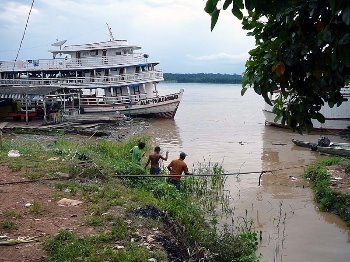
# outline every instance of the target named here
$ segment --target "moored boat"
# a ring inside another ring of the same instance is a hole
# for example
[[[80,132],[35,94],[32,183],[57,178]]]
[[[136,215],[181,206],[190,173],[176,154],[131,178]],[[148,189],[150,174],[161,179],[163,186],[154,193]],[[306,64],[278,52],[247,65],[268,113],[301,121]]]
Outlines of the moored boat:
[[[321,146],[316,143],[294,139],[292,139],[292,141],[295,145],[303,147],[309,148],[314,151],[317,151],[324,154],[336,155],[343,156],[350,156],[350,143],[335,143],[331,142],[328,146]]]
[[[30,109],[44,107],[45,99],[38,93],[35,100],[24,91],[18,93],[18,89],[38,86],[42,88],[49,87],[55,87],[56,92],[64,92],[53,102],[60,104],[61,108],[77,109],[81,113],[105,113],[118,111],[129,116],[174,118],[183,94],[183,88],[178,92],[161,96],[158,92],[157,87],[158,83],[164,80],[162,71],[157,69],[158,62],[149,61],[149,55],[135,52],[142,47],[128,44],[127,40],[114,40],[112,34],[110,41],[76,45],[63,46],[66,41],[59,41],[53,44],[56,48],[50,51],[54,59],[46,59],[15,61],[0,61],[0,91],[3,87],[7,92],[0,92],[0,98],[12,100],[14,103],[19,102],[22,107],[26,106]],[[79,97],[74,99],[65,96],[65,91],[74,89],[79,91]]]
[[[321,123],[316,120],[312,120],[313,128],[319,130],[342,130],[346,129],[350,127],[350,92],[349,88],[343,88],[341,91],[344,98],[349,100],[343,102],[339,107],[335,106],[331,108],[326,104],[321,108],[320,112],[325,118],[325,123]],[[273,106],[270,105],[266,103],[263,111],[265,118],[265,123],[268,124],[281,127],[286,127],[282,125],[281,121],[276,119],[276,115],[273,111]],[[278,90],[274,95],[270,97],[272,103],[274,102],[275,98],[278,94]]]

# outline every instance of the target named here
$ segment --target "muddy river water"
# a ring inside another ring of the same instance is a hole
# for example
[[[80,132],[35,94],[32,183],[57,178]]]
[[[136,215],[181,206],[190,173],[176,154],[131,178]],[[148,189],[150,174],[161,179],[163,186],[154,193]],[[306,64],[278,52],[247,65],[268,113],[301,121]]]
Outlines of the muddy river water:
[[[261,261],[342,261],[346,262],[350,261],[350,231],[337,216],[319,211],[313,200],[313,196],[307,182],[301,178],[304,166],[321,157],[318,153],[294,146],[291,141],[294,138],[316,142],[321,133],[302,135],[286,130],[265,125],[262,110],[264,104],[263,99],[251,91],[241,98],[239,85],[195,84],[175,84],[166,83],[158,85],[160,93],[176,92],[181,88],[185,89],[184,96],[174,120],[152,120],[148,131],[164,151],[169,150],[169,160],[177,158],[180,151],[188,153],[186,160],[189,166],[204,161],[221,162],[227,174],[241,172],[242,174],[228,177],[227,184],[231,197],[230,206],[234,208],[236,217],[247,216],[253,220],[255,230],[261,233],[262,239],[258,251],[261,255]],[[243,174],[262,170],[274,170],[263,175],[259,186],[259,173]],[[326,134],[332,141],[343,142],[341,138],[335,133]]]

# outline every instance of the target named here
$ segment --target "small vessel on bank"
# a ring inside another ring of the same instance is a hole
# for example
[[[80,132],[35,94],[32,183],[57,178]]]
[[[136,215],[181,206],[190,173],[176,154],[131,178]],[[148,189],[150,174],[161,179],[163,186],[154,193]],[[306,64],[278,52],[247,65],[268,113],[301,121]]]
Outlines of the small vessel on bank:
[[[52,59],[6,61],[0,61],[0,102],[7,105],[16,104],[16,110],[13,105],[2,110],[2,115],[13,115],[15,110],[21,111],[28,110],[47,112],[54,105],[58,105],[63,115],[76,115],[82,113],[109,113],[118,111],[128,116],[174,118],[184,90],[182,89],[176,93],[160,96],[157,89],[157,84],[164,80],[162,71],[156,69],[158,62],[149,61],[147,54],[135,52],[142,47],[128,44],[127,40],[114,40],[111,34],[111,41],[84,44],[63,46],[66,41],[59,41],[53,44],[56,48],[49,51],[54,55]]]
[[[348,99],[348,101],[344,101],[339,107],[335,106],[332,108],[326,104],[321,108],[320,112],[325,118],[325,123],[321,123],[316,120],[312,120],[313,126],[314,129],[323,130],[340,130],[347,129],[350,125],[350,92],[349,88],[343,88],[341,91],[344,98]],[[266,103],[263,111],[265,118],[265,123],[273,125],[282,127],[281,121],[276,121],[276,115],[272,112],[273,106]],[[274,100],[274,97],[278,95],[277,91],[271,98],[272,104]]]
[[[295,139],[292,139],[292,141],[295,145],[308,148],[314,151],[317,151],[324,154],[334,155],[350,157],[350,143],[335,143],[331,142],[328,146],[324,145],[321,144],[323,143],[313,143],[308,141],[304,141]]]

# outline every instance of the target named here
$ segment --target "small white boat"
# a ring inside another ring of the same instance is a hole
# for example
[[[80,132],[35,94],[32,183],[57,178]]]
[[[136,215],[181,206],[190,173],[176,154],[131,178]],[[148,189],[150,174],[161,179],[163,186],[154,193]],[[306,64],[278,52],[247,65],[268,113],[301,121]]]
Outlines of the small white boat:
[[[0,99],[12,99],[13,103],[21,102],[23,108],[26,103],[28,108],[49,108],[45,104],[59,103],[63,111],[76,109],[82,113],[120,112],[130,116],[170,118],[174,118],[183,94],[183,88],[178,92],[161,96],[157,89],[157,84],[164,80],[162,71],[155,69],[159,62],[151,62],[147,54],[135,52],[142,47],[128,44],[127,40],[114,40],[112,33],[110,41],[85,44],[64,46],[65,40],[54,43],[55,49],[50,51],[54,59],[49,59],[6,61],[0,61]],[[55,95],[44,93],[36,93],[36,100],[31,99],[31,94],[26,91],[21,91],[33,86],[46,87],[55,87]],[[79,96],[73,98],[69,94],[69,90],[79,90]],[[2,88],[7,91],[2,92]]]
[[[321,108],[320,112],[325,118],[325,123],[321,123],[316,120],[312,120],[313,126],[314,129],[325,130],[340,130],[347,129],[350,125],[350,92],[349,88],[343,88],[341,91],[344,97],[348,99],[348,101],[344,101],[339,107],[335,106],[331,108],[326,104]],[[265,123],[276,126],[283,127],[280,120],[276,121],[276,115],[272,112],[273,106],[266,103],[263,111],[265,118]],[[274,96],[278,94],[277,92],[271,99],[272,103],[274,102]]]

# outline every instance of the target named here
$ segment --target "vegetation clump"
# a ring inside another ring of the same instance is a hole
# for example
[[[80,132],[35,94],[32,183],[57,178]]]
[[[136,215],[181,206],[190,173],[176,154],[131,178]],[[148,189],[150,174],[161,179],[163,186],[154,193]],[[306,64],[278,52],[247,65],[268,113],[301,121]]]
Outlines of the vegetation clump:
[[[131,162],[130,149],[141,139],[147,143],[150,140],[146,137],[134,137],[124,142],[117,142],[105,140],[97,141],[74,141],[60,137],[52,138],[44,143],[37,143],[27,138],[23,140],[19,138],[15,140],[4,140],[0,149],[0,164],[7,165],[29,178],[44,182],[48,182],[58,190],[57,196],[78,196],[84,202],[85,216],[82,222],[93,229],[93,233],[83,234],[65,229],[46,241],[47,261],[145,261],[152,259],[159,261],[256,261],[257,237],[250,222],[243,224],[246,226],[218,225],[219,217],[233,217],[233,211],[228,204],[229,195],[224,189],[225,178],[223,169],[219,164],[203,163],[196,167],[195,174],[214,174],[209,177],[188,177],[183,179],[182,187],[180,191],[161,178],[147,177],[146,170]],[[39,202],[35,202],[31,212],[38,215],[46,211]],[[20,151],[20,157],[10,158],[5,154],[12,149]],[[63,180],[61,174],[67,174]],[[2,227],[10,227],[6,224]]]
[[[333,180],[328,170],[332,166],[337,165],[341,166],[346,178],[349,180],[348,172],[350,161],[349,159],[342,158],[338,157],[334,157],[324,160],[322,160],[310,166],[306,169],[304,174],[307,179],[311,181],[316,201],[319,205],[321,211],[325,211],[332,212],[338,215],[350,226],[350,193],[342,191],[336,188],[336,181]]]

